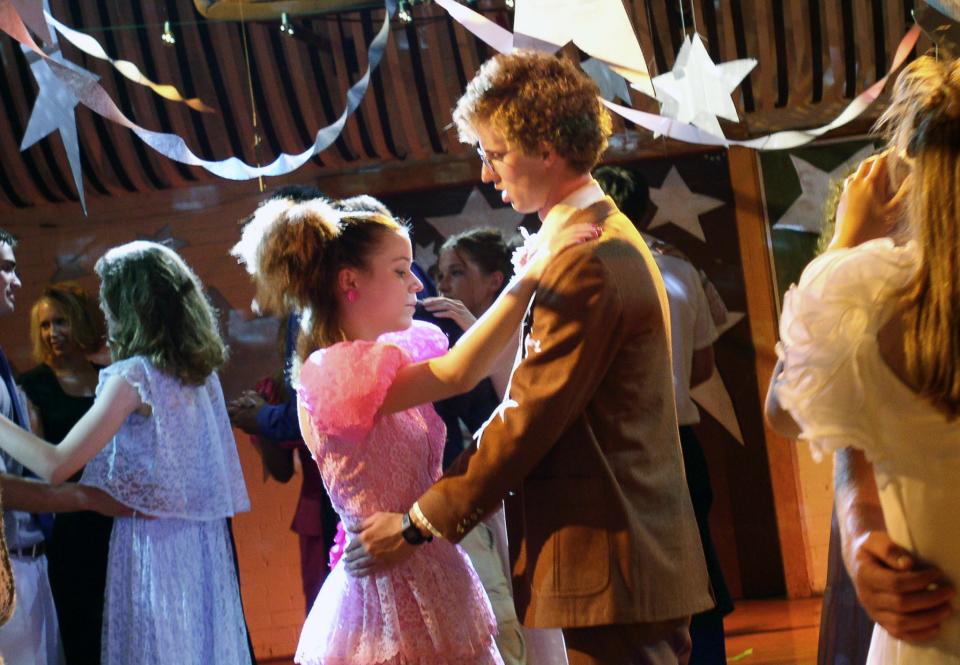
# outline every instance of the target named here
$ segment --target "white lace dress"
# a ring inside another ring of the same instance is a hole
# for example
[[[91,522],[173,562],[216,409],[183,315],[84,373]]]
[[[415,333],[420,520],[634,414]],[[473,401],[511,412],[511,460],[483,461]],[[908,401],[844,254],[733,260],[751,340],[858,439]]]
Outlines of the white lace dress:
[[[112,441],[86,465],[81,482],[101,488],[136,511],[154,518],[132,517],[115,519],[110,543],[101,658],[103,665],[206,665],[250,663],[236,571],[225,519],[250,507],[219,381],[215,372],[200,386],[189,386],[155,368],[145,357],[135,357],[117,362],[101,371],[97,394],[111,376],[120,376],[137,390],[143,403],[153,408],[150,416],[131,414]]]
[[[897,378],[880,355],[877,334],[892,314],[898,296],[915,271],[919,255],[913,243],[899,248],[886,238],[852,249],[830,251],[810,263],[798,284],[786,294],[781,322],[781,356],[785,367],[776,393],[782,405],[790,410],[817,458],[847,446],[862,449],[874,466],[884,517],[891,537],[922,560],[938,565],[955,583],[960,583],[960,525],[956,517],[960,501],[960,427],[919,397]],[[960,665],[960,616],[955,615],[943,624],[940,638],[926,645],[912,645],[895,639],[879,626],[875,628],[868,658],[868,665]]]

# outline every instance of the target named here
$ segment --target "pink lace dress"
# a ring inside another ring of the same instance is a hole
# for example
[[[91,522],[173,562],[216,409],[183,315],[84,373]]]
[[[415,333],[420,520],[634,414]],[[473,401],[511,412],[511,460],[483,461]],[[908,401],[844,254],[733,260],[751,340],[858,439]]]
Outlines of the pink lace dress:
[[[386,416],[378,413],[390,385],[399,370],[408,363],[438,355],[446,349],[447,340],[437,327],[416,321],[410,330],[386,335],[375,342],[344,342],[313,353],[302,368],[298,390],[301,426],[306,443],[314,455],[333,504],[349,532],[376,511],[405,512],[421,494],[440,477],[445,428],[430,403]],[[349,577],[341,560],[327,578],[305,622],[295,660],[303,665],[376,664],[456,665],[502,663],[494,644],[495,622],[487,597],[466,555],[458,547],[440,538],[418,547],[412,557],[382,573],[363,578]]]

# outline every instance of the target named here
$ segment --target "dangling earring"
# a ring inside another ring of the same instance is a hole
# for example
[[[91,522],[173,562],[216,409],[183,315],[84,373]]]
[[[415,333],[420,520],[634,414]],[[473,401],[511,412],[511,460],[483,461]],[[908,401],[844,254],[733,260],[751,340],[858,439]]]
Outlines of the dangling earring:
[[[346,294],[347,301],[351,303],[355,302],[357,298],[357,292],[353,289],[349,289]]]

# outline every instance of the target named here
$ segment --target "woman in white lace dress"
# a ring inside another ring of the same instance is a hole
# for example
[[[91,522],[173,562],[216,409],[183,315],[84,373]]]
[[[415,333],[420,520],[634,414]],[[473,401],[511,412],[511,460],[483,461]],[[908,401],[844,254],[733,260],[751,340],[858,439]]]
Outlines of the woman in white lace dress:
[[[199,280],[174,251],[153,243],[135,242],[108,251],[95,266],[101,281],[101,302],[107,318],[113,364],[101,372],[95,404],[57,447],[48,444],[4,420],[0,421],[0,447],[42,477],[54,483],[62,482],[86,464],[81,482],[99,487],[135,510],[133,517],[115,519],[110,543],[101,662],[107,665],[157,665],[168,663],[197,665],[250,663],[235,565],[228,535],[227,518],[250,507],[216,369],[226,360],[226,352]]]
[[[960,346],[960,61],[939,62],[926,56],[909,65],[900,76],[886,122],[892,131],[892,148],[912,164],[906,220],[912,239],[899,246],[888,238],[873,240],[852,248],[830,250],[809,264],[798,284],[785,297],[781,327],[783,374],[778,378],[777,398],[790,412],[816,455],[844,451],[838,458],[837,504],[848,562],[860,597],[877,622],[867,662],[873,665],[921,665],[960,664],[960,621],[950,604],[960,572],[960,530],[955,514],[960,503]],[[877,211],[887,175],[887,159],[868,160],[848,184],[846,215],[858,216]],[[873,591],[890,582],[889,596],[898,598],[891,611],[880,610]]]

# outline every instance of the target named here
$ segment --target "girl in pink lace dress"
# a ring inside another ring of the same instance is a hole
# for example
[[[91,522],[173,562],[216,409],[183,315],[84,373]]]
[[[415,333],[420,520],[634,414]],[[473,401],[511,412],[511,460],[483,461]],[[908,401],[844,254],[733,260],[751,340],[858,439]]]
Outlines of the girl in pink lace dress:
[[[332,502],[348,532],[358,530],[362,521],[377,511],[403,511],[440,476],[445,431],[430,402],[468,390],[486,375],[518,327],[545,261],[538,257],[449,353],[446,338],[436,326],[411,321],[421,283],[411,272],[412,255],[407,230],[386,214],[339,213],[320,200],[294,206],[290,201],[273,201],[260,208],[234,251],[255,279],[258,306],[277,312],[294,306],[305,314],[298,355],[302,362],[298,383],[301,430],[317,462]],[[454,544],[438,539],[418,546],[413,556],[382,573],[352,578],[340,561],[328,577],[304,625],[295,660],[303,665],[378,664],[457,665],[502,663],[493,640],[495,623],[489,602],[465,554]],[[594,228],[581,226],[548,243],[556,248],[596,235]]]

